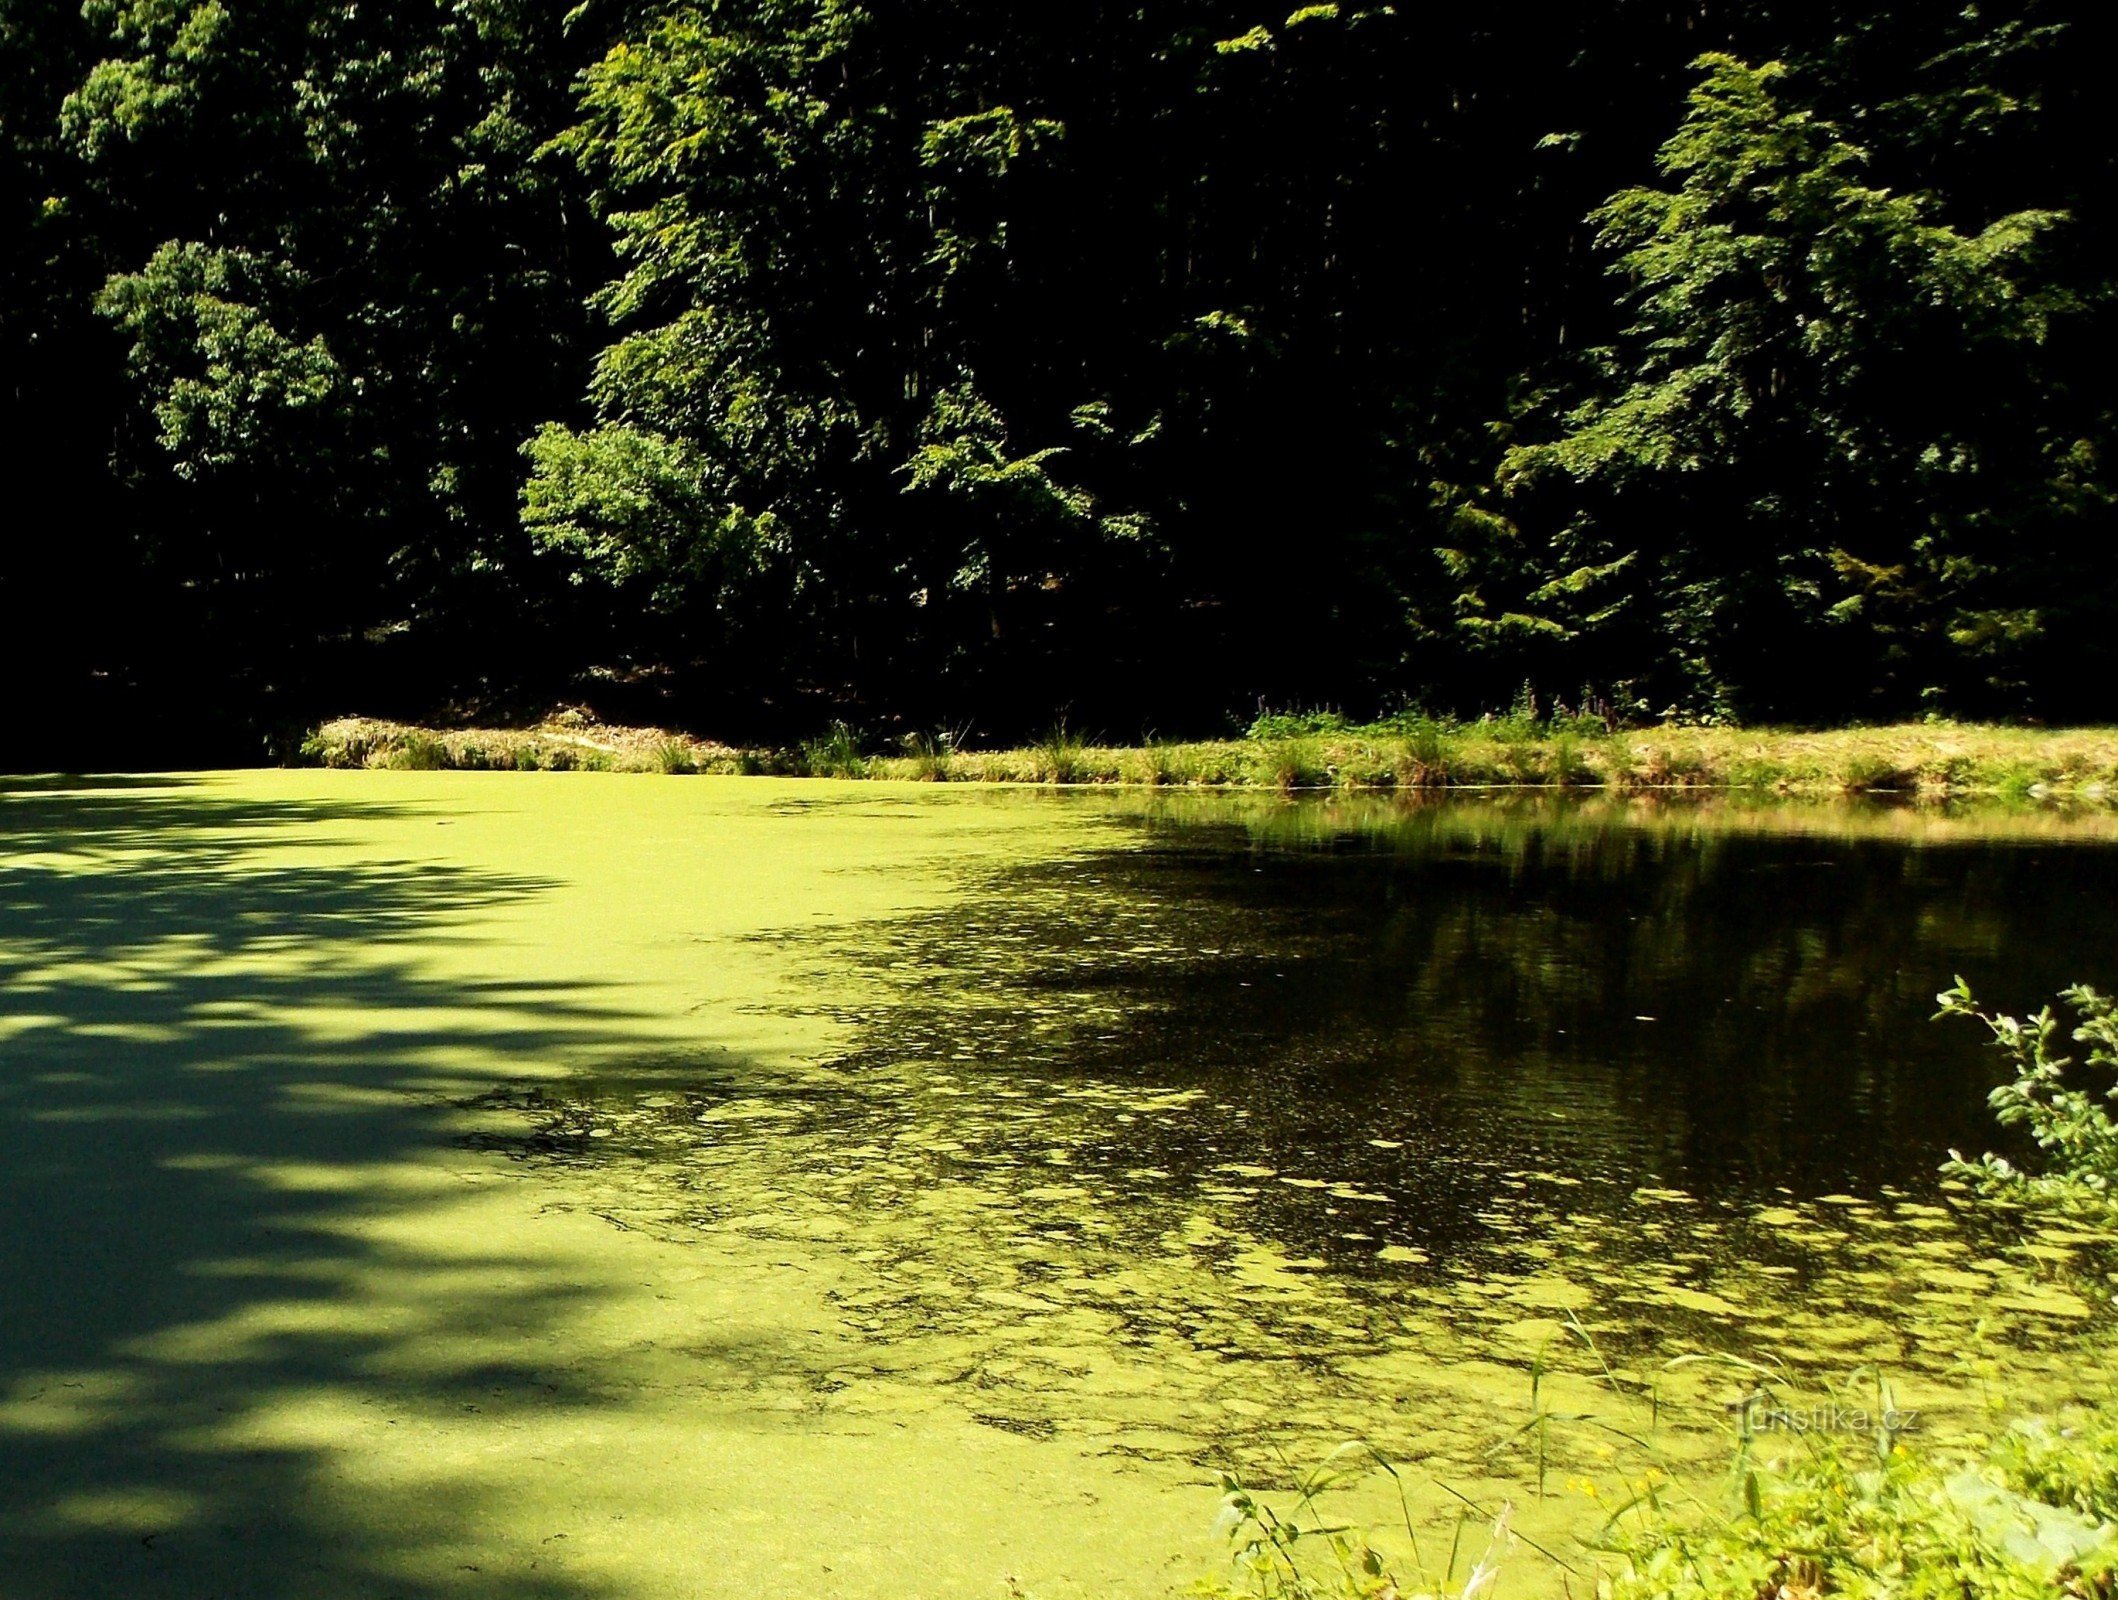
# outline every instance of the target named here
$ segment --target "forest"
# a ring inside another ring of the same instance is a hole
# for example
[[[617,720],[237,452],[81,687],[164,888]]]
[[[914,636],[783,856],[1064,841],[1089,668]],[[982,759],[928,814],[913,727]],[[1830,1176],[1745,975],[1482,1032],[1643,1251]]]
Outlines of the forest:
[[[950,0],[277,0],[0,0],[0,430],[17,504],[0,547],[9,672],[44,758],[258,757],[325,715],[505,719],[567,701],[734,738],[800,738],[822,727],[1210,736],[1272,709],[1475,711],[1535,694],[1627,718],[1819,726],[1926,715],[2063,723],[2101,716],[2118,625],[2112,467],[2118,139],[2104,99],[2114,20],[2088,0],[1594,0],[1550,15],[1373,2]]]

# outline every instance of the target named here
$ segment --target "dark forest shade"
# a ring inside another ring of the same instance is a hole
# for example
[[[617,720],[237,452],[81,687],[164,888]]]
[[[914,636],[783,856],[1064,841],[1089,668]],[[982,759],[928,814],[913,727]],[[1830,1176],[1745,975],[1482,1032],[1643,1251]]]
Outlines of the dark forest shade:
[[[16,484],[74,508],[63,525],[14,517],[0,552],[12,683],[57,721],[208,706],[232,740],[339,710],[493,709],[581,691],[742,736],[800,733],[832,717],[1021,734],[1063,718],[1110,733],[1201,731],[1260,704],[1479,705],[1588,686],[1630,712],[1824,720],[1920,712],[2098,716],[2112,630],[2113,128],[2098,102],[2112,23],[2088,3],[1587,5],[1548,23],[1486,7],[847,3],[836,0],[563,7],[499,0],[384,7],[0,0],[0,423]]]

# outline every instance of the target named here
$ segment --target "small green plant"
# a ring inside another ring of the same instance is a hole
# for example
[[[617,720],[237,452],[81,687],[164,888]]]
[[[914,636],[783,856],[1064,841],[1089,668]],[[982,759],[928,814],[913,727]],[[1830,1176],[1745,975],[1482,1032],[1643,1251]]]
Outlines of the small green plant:
[[[1150,738],[1144,749],[1144,781],[1153,786],[1167,786],[1185,781],[1180,747],[1162,739]]]
[[[1269,782],[1283,791],[1324,785],[1331,782],[1332,774],[1326,762],[1320,740],[1311,736],[1284,736],[1270,740],[1261,753],[1263,771]]]
[[[446,769],[452,765],[449,749],[443,739],[412,729],[405,734],[389,758],[389,765],[395,769],[427,771]]]
[[[948,732],[935,734],[913,733],[905,737],[904,746],[912,768],[912,776],[919,781],[944,782],[950,778],[956,741]]]
[[[1880,756],[1865,752],[1855,752],[1846,759],[1839,776],[1841,786],[1846,792],[1855,794],[1894,790],[1906,786],[1906,776],[1895,764]]]
[[[1341,1445],[1317,1468],[1295,1475],[1293,1504],[1282,1512],[1232,1474],[1221,1475],[1222,1505],[1216,1527],[1229,1538],[1235,1583],[1207,1582],[1198,1591],[1213,1600],[1406,1600],[1449,1593],[1471,1600],[1490,1587],[1515,1539],[1508,1529],[1512,1508],[1504,1506],[1493,1518],[1483,1554],[1469,1569],[1459,1590],[1455,1585],[1469,1509],[1459,1516],[1444,1573],[1425,1572],[1403,1480],[1396,1466],[1372,1446],[1356,1441]],[[1386,1473],[1397,1490],[1404,1540],[1412,1565],[1405,1568],[1371,1541],[1368,1530],[1324,1515],[1319,1498],[1375,1471]]]
[[[1397,783],[1403,787],[1437,787],[1447,783],[1448,777],[1449,737],[1443,725],[1423,717],[1408,720],[1403,726],[1403,754],[1397,770]]]
[[[1517,744],[1536,739],[1543,732],[1534,685],[1525,680],[1507,711],[1503,713],[1488,713],[1480,719],[1484,732],[1504,744]]]
[[[844,721],[834,721],[822,736],[805,741],[801,748],[802,767],[811,777],[858,779],[868,776],[868,763],[861,751],[859,738]]]
[[[1784,775],[1783,768],[1764,758],[1738,756],[1725,764],[1721,780],[1722,786],[1731,788],[1769,790],[1779,785]]]
[[[1571,733],[1555,733],[1550,740],[1547,773],[1549,781],[1560,786],[1579,786],[1594,781],[1594,773],[1582,757],[1576,737]]]
[[[1968,1017],[1987,1027],[2015,1075],[1992,1090],[1989,1101],[2001,1125],[2025,1129],[2045,1156],[2046,1171],[2031,1175],[1991,1152],[1972,1162],[1953,1151],[1949,1169],[1986,1190],[2028,1199],[2107,1208],[2118,1203],[2118,1126],[2109,1109],[2118,1094],[2118,1049],[2118,1002],[2083,984],[2062,991],[2061,1002],[2080,1019],[2070,1031],[2049,1005],[2026,1020],[1982,1009],[1960,974],[1952,988],[1939,993],[1937,1018]],[[2087,1049],[2081,1060],[2059,1053],[2061,1032]]]
[[[691,749],[683,740],[669,739],[660,743],[652,754],[656,769],[667,775],[688,775],[697,772],[697,767]]]
[[[1996,1441],[1990,1459],[2001,1480],[2011,1489],[2045,1504],[2069,1508],[2092,1520],[2118,1523],[2118,1424],[2094,1412],[2079,1411],[2052,1418],[2017,1419]]]
[[[1584,684],[1580,690],[1575,706],[1570,708],[1562,701],[1555,703],[1550,721],[1552,730],[1565,729],[1585,738],[1596,739],[1609,736],[1620,727],[1621,716],[1608,697],[1597,692],[1593,686]]]
[[[1369,739],[1364,738],[1349,742],[1340,742],[1331,750],[1332,774],[1340,785],[1358,789],[1380,789],[1393,787],[1396,782],[1396,762],[1391,751]]]
[[[1648,749],[1639,768],[1639,778],[1647,787],[1685,787],[1708,782],[1711,776],[1711,765],[1696,746],[1657,744]]]
[[[1651,1486],[1616,1512],[1595,1546],[1622,1564],[1601,1590],[1608,1600],[1814,1600],[1825,1595],[1861,1600],[2111,1600],[2118,1587],[2118,1428],[2095,1412],[2019,1420],[1988,1447],[1920,1448],[1904,1434],[1890,1391],[1877,1376],[1875,1427],[1865,1438],[1805,1431],[1779,1460],[1762,1460],[1746,1405],[1732,1479],[1735,1504],[1678,1513]],[[2048,1157],[2049,1171],[2030,1177],[1995,1155],[1949,1165],[1991,1193],[2109,1204],[2118,1167],[2118,1143],[2106,1106],[2112,1091],[2082,1089],[2066,1076],[2075,1063],[2057,1052],[2062,1023],[2049,1007],[2027,1021],[1983,1010],[1961,978],[1938,998],[1941,1017],[1969,1016],[1987,1027],[2016,1071],[1991,1097],[2000,1122],[2027,1128]],[[2078,985],[2062,998],[2083,1019],[2071,1032],[2095,1070],[2118,1069],[2118,1004]]]
[[[1604,1591],[1613,1600],[1812,1600],[1826,1594],[1852,1600],[2103,1600],[2112,1593],[2113,1527],[2011,1485],[2000,1462],[1910,1451],[1894,1439],[1867,1441],[1811,1438],[1784,1463],[1759,1463],[1745,1452],[1732,1479],[1735,1505],[1680,1515],[1651,1490],[1625,1505],[1608,1524],[1597,1547],[1622,1563]]]
[[[1068,729],[1062,720],[1035,745],[1034,753],[1039,780],[1054,784],[1067,784],[1083,781],[1086,771],[1084,757],[1086,741]]]
[[[1975,764],[1963,755],[1934,756],[1920,764],[1914,775],[1916,786],[1921,792],[1931,795],[1943,795],[1971,784],[1976,778]]]
[[[1262,712],[1251,724],[1246,736],[1251,740],[1264,743],[1293,738],[1344,733],[1351,728],[1347,720],[1339,711],[1320,711],[1302,712]]]

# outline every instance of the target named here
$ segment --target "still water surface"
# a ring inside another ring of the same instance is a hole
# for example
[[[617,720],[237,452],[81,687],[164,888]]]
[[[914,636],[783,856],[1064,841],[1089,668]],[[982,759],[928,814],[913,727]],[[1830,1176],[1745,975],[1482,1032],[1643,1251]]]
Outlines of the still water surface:
[[[967,793],[889,787],[479,775],[279,775],[167,796],[12,795],[13,1131],[67,1121],[52,1096],[111,1055],[114,1021],[145,1028],[187,1173],[228,1141],[195,1130],[242,1109],[216,1099],[232,1070],[285,1100],[351,1078],[415,1108],[366,1158],[402,1168],[426,1143],[539,1227],[583,1229],[693,1333],[648,1336],[609,1290],[596,1346],[575,1310],[537,1310],[545,1366],[598,1378],[572,1400],[569,1427],[603,1415],[685,1436],[756,1424],[846,1452],[840,1470],[871,1486],[907,1440],[933,1495],[967,1519],[938,1557],[917,1534],[863,1532],[878,1593],[993,1593],[973,1511],[1037,1523],[1009,1572],[1038,1592],[1160,1592],[1199,1575],[1176,1557],[1147,1568],[1211,1468],[1265,1480],[1360,1436],[1415,1470],[1415,1515],[1520,1502],[1520,1525],[1561,1553],[1647,1462],[1707,1478],[1763,1371],[1786,1394],[1875,1380],[1938,1430],[1979,1426],[1989,1407],[2097,1392],[2109,1240],[1969,1209],[1937,1171],[1949,1151],[1994,1144],[1983,1103],[1995,1064],[1976,1038],[1928,1021],[1935,991],[1960,972],[1991,1002],[2029,1008],[2070,980],[2118,981],[2107,932],[2118,912],[2118,826],[2108,816],[1486,798],[1426,803]],[[511,1348],[475,1358],[480,1304],[462,1280],[423,1299],[416,1361],[396,1342],[303,1355],[309,1389],[435,1400],[439,1442],[563,1382]],[[850,1511],[780,1501],[770,1452],[744,1551],[716,1556],[730,1591],[777,1590],[849,1538]],[[243,1299],[149,1317],[127,1343],[1,1348],[22,1375],[0,1433],[36,1434],[22,1397],[37,1375],[74,1365],[132,1369],[177,1327],[256,1318]],[[354,1593],[372,1569],[441,1580],[433,1552],[462,1544],[501,1571],[536,1537],[437,1530],[409,1550],[362,1553],[359,1517],[311,1511],[309,1533],[350,1552],[326,1565]],[[181,1003],[94,1017],[93,988],[68,991],[88,958],[124,964]],[[730,1356],[749,1299],[785,1277],[796,1340]],[[160,1488],[92,1429],[61,1459],[89,1487]],[[546,1483],[519,1458],[491,1481],[549,1520],[576,1514],[579,1484]],[[287,1220],[216,1186],[189,1198],[245,1236]],[[601,1591],[668,1593],[622,1541],[596,1567]],[[439,1252],[462,1221],[387,1201],[413,1247]],[[1536,1391],[1580,1421],[1524,1432]],[[279,976],[208,991],[212,960]],[[550,1239],[526,1222],[505,1253],[528,1268]],[[270,1471],[227,1495],[229,1516],[274,1493]],[[645,1520],[667,1476],[619,1487]],[[281,1133],[237,1142],[261,1171]],[[254,1038],[239,1009],[263,1007],[275,1030]]]
[[[2099,833],[1961,817],[1487,799],[1449,804],[1173,802],[1121,808],[1119,837],[1069,858],[993,869],[940,909],[798,952],[819,970],[861,969],[879,992],[828,1014],[851,1028],[853,1045],[771,1092],[728,1080],[634,1093],[621,1080],[534,1091],[526,1160],[593,1162],[662,1221],[854,1240],[875,1281],[842,1303],[892,1372],[931,1342],[928,1377],[976,1386],[992,1423],[1038,1433],[1103,1430],[1197,1460],[1350,1431],[1421,1458],[1458,1431],[1403,1394],[1442,1361],[1534,1361],[1571,1316],[1637,1375],[1682,1352],[1732,1352],[1818,1385],[1879,1364],[1900,1383],[1962,1376],[1976,1346],[2042,1367],[2058,1332],[2095,1312],[2052,1271],[2087,1235],[2024,1256],[2014,1228],[1970,1213],[1938,1170],[1952,1149],[1989,1149],[1992,1057],[1970,1030],[1931,1024],[1935,990],[1964,972],[1991,1001],[2031,1008],[2067,980],[2109,981],[2118,856]],[[1152,1393],[1108,1395],[1080,1377],[1081,1342],[1109,1339],[1152,1354]]]

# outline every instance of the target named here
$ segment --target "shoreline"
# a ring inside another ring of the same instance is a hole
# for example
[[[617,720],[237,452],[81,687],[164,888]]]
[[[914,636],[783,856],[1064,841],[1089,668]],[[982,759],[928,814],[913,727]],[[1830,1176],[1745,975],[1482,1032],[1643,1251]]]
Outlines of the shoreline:
[[[1821,732],[1669,726],[1608,730],[1589,724],[1493,719],[1461,723],[1411,720],[1357,727],[1276,717],[1244,737],[1114,746],[1057,733],[1032,746],[985,750],[915,739],[891,754],[865,751],[844,731],[792,748],[735,747],[662,729],[605,725],[569,712],[530,727],[442,729],[357,716],[319,724],[302,743],[302,765],[419,770],[572,770],[838,778],[1040,786],[1077,785],[1263,791],[1433,792],[1457,789],[1744,791],[1815,797],[1891,796],[1928,801],[1968,798],[2105,800],[2118,795],[2118,727],[2050,730],[1974,724],[1916,723]]]

